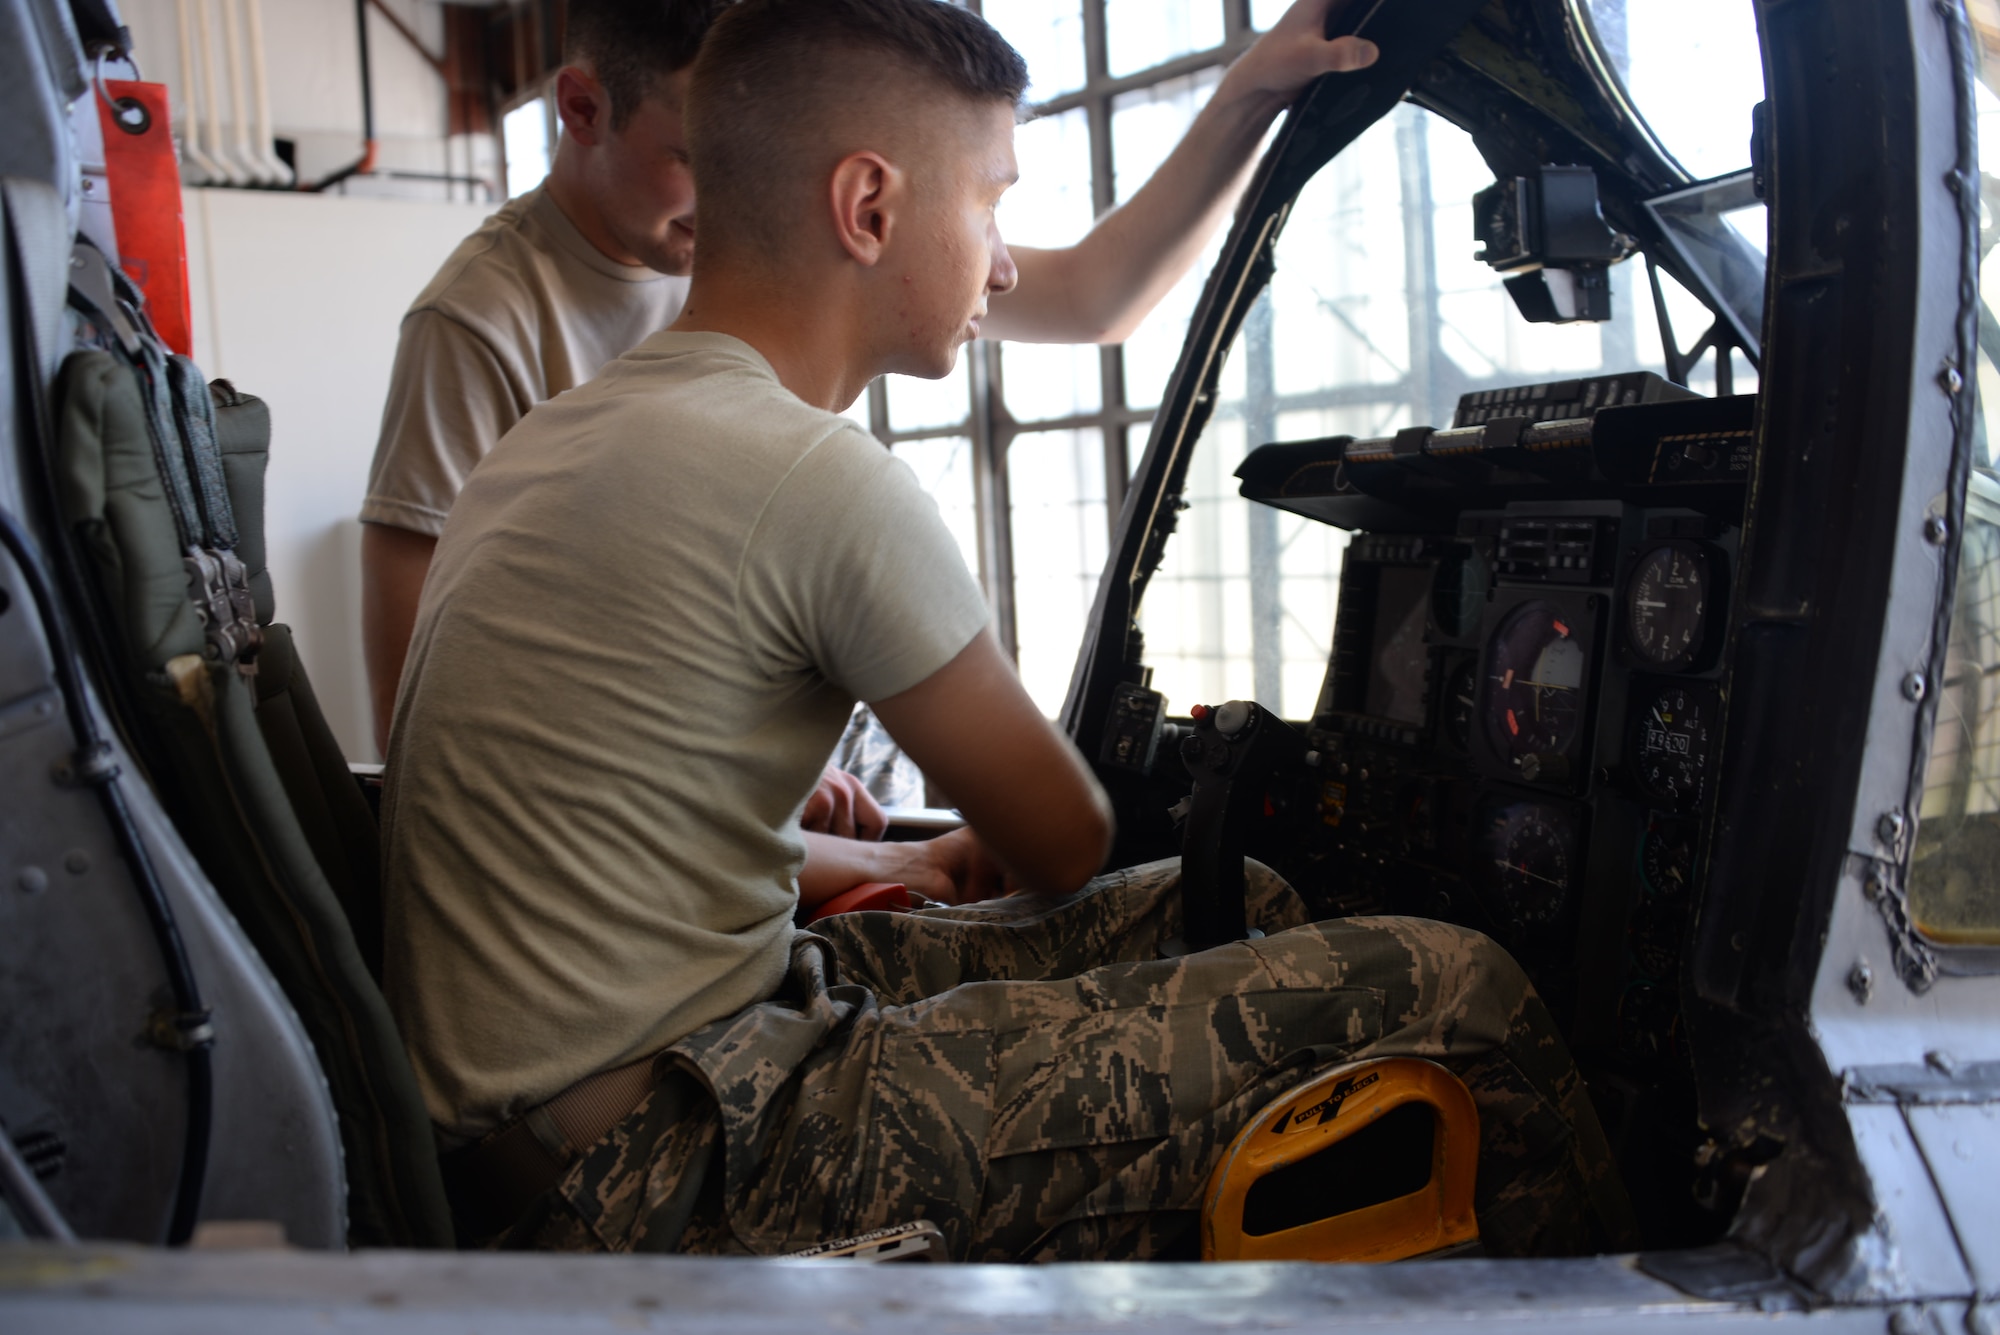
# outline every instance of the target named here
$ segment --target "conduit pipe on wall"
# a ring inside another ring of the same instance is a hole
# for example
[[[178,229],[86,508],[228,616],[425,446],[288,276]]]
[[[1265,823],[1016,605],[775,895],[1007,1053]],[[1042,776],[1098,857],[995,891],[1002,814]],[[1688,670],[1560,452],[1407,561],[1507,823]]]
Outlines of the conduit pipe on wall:
[[[216,90],[214,44],[208,0],[195,0],[198,38],[202,55],[201,68],[201,96],[206,114],[204,120],[206,130],[202,145],[204,151],[218,170],[220,182],[238,186],[249,184],[251,179],[230,157],[223,145],[219,98]]]
[[[356,161],[314,182],[300,184],[299,189],[311,192],[322,191],[352,176],[366,174],[374,169],[377,151],[372,102],[371,70],[368,37],[368,0],[355,0],[355,7],[363,132],[363,152]]]
[[[256,185],[275,185],[275,180],[264,167],[260,156],[252,146],[249,108],[242,52],[241,27],[238,17],[236,0],[218,0],[222,13],[222,24],[234,143],[229,146],[230,161]]]
[[[181,152],[192,170],[190,184],[205,185],[226,179],[220,168],[206,153],[200,143],[200,101],[196,93],[194,50],[188,7],[191,0],[176,0],[175,5],[179,42],[181,107],[182,119]]]
[[[287,187],[294,182],[295,174],[275,153],[270,107],[266,52],[261,15],[261,0],[243,0],[250,57],[256,148],[271,183]]]

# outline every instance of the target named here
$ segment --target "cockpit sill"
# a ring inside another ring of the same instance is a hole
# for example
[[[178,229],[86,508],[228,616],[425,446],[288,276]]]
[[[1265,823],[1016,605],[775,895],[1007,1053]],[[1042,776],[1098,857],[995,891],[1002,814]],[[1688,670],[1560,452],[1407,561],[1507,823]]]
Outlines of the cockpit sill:
[[[1992,1308],[1971,1316],[1963,1300],[1887,1307],[1817,1308],[1761,1260],[1729,1246],[1675,1256],[1506,1261],[1463,1259],[1390,1265],[1078,1263],[1057,1266],[897,1265],[653,1257],[597,1258],[368,1252],[344,1257],[298,1251],[164,1253],[144,1248],[17,1244],[0,1251],[0,1319],[12,1331],[84,1329],[109,1333],[174,1325],[223,1335],[314,1330],[353,1325],[380,1332],[594,1330],[923,1332],[956,1331],[1175,1331],[1393,1325],[1408,1331],[1486,1329],[1763,1331],[1781,1317],[1788,1328],[1879,1333],[1891,1317],[1896,1331],[1991,1330]],[[1716,1295],[1695,1298],[1673,1280]]]

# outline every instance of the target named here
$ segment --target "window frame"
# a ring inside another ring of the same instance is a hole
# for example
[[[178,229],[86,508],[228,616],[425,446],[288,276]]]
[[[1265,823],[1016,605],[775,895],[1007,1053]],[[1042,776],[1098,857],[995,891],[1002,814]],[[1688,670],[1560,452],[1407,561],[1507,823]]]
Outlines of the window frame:
[[[1127,406],[1122,344],[1098,345],[1100,407],[1094,411],[1034,420],[1015,418],[1006,405],[1000,340],[980,339],[968,346],[968,415],[956,423],[908,430],[891,429],[886,379],[872,382],[866,394],[868,429],[886,445],[946,437],[971,438],[980,579],[992,607],[998,636],[1010,657],[1018,653],[1010,495],[1007,474],[1008,450],[1017,436],[1048,431],[1097,430],[1103,439],[1107,534],[1114,530],[1130,469],[1132,429],[1149,425],[1155,410]],[[1085,85],[1024,108],[1023,121],[1084,109],[1088,133],[1093,217],[1103,217],[1116,203],[1111,111],[1118,96],[1212,68],[1225,68],[1255,41],[1258,33],[1251,25],[1251,0],[1210,0],[1224,7],[1224,42],[1121,77],[1109,74],[1106,0],[1079,0],[1085,51]],[[974,13],[982,13],[982,0],[956,0]]]
[[[1102,442],[1107,537],[1115,539],[1132,469],[1147,440],[1134,440],[1134,428],[1148,432],[1160,405],[1136,407],[1129,402],[1124,343],[1098,345],[1099,408],[1052,418],[1018,418],[1010,411],[1006,397],[1001,340],[980,339],[967,346],[968,415],[954,423],[901,430],[891,428],[888,382],[880,378],[866,391],[866,425],[885,446],[948,436],[971,439],[979,578],[993,610],[995,629],[1006,652],[1018,661],[1020,639],[1008,464],[1010,445],[1024,434],[1066,430],[1096,430]],[[1223,42],[1128,74],[1113,77],[1109,70],[1108,0],[1078,0],[1085,60],[1083,85],[1024,107],[1023,122],[1082,110],[1086,122],[1093,218],[1101,218],[1117,204],[1113,118],[1117,101],[1126,95],[1233,63],[1261,34],[1252,22],[1253,0],[1207,0],[1223,7]],[[1396,380],[1332,386],[1301,394],[1255,393],[1259,368],[1246,367],[1256,403],[1242,404],[1247,429],[1293,410],[1409,402],[1438,421],[1449,419],[1457,395],[1439,396],[1444,380],[1463,393],[1520,383],[1518,373],[1448,375],[1440,364],[1442,331],[1434,303],[1413,303],[1411,360]],[[1399,129],[1399,157],[1403,174],[1420,173],[1421,216],[1405,220],[1406,241],[1423,266],[1427,293],[1437,294],[1439,241],[1430,190],[1427,149]],[[1606,325],[1621,342],[1605,348],[1605,365],[1638,365],[1637,347],[1623,345],[1625,327],[1635,338],[1642,313],[1639,289],[1626,265],[1615,270],[1619,300],[1633,325]],[[1265,360],[1270,357],[1269,308],[1262,301],[1249,320],[1262,323]],[[982,16],[985,0],[954,0]],[[1263,608],[1260,624],[1274,621],[1274,608]],[[1258,341],[1253,329],[1245,347]]]

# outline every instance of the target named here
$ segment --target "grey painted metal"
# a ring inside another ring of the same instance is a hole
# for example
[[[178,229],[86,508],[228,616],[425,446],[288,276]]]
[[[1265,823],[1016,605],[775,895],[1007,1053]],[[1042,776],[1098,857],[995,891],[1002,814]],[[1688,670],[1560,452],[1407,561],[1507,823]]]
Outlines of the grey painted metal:
[[[91,792],[55,782],[54,769],[69,758],[71,744],[59,709],[40,724],[0,738],[0,772],[10,776],[0,814],[0,967],[11,1013],[35,1018],[0,1028],[0,1117],[18,1144],[33,1136],[61,1165],[44,1184],[58,1206],[84,1236],[153,1240],[160,1236],[171,1199],[184,1117],[184,1078],[177,1057],[145,1040],[166,985],[158,951],[110,830]],[[120,784],[160,875],[214,1014],[215,1110],[203,1218],[276,1220],[299,1245],[339,1248],[345,1240],[345,1190],[337,1128],[322,1074],[290,1006],[185,848],[130,757],[119,747]],[[0,698],[39,701],[51,698],[48,664],[17,573],[8,565],[2,578],[11,603],[0,639]]]
[[[93,792],[56,783],[52,772],[70,759],[73,745],[60,710],[0,741],[0,771],[11,776],[0,824],[0,975],[7,979],[8,1011],[33,1023],[10,1022],[0,1033],[0,1123],[47,1176],[43,1186],[83,1235],[155,1241],[164,1235],[182,1142],[186,1106],[185,1075],[179,1058],[144,1041],[150,1016],[168,985],[156,944]],[[5,660],[0,666],[0,699],[51,694],[30,603],[10,567]]]
[[[0,0],[0,63],[0,125],[7,129],[0,137],[0,175],[49,182],[73,182],[76,174],[76,157],[68,126],[68,106],[86,91],[81,46],[67,5],[38,0]],[[64,200],[73,227],[78,196],[73,188],[65,191]]]
[[[303,1247],[341,1249],[346,1241],[346,1185],[338,1126],[326,1080],[299,1019],[277,983],[194,860],[150,790],[135,784],[131,796],[134,817],[163,877],[213,1011],[217,1038],[213,1054],[216,1090],[213,1140],[202,1215],[204,1220],[269,1220],[281,1224],[290,1243]]]
[[[1773,1329],[1884,1335],[1893,1316],[1886,1307],[1808,1310],[1782,1304],[1693,1300],[1620,1259],[1506,1262],[1466,1260],[1375,1267],[1302,1264],[982,1266],[695,1259],[365,1253],[338,1259],[293,1252],[167,1254],[146,1249],[0,1244],[0,1326],[17,1335],[61,1331],[185,1331],[216,1335],[359,1329],[381,1332],[673,1331],[751,1333],[815,1330],[924,1334],[1028,1330],[1132,1332],[1304,1330],[1393,1325],[1402,1331],[1629,1331],[1765,1332]],[[1920,1332],[1964,1330],[1963,1304],[1917,1311]]]
[[[1912,776],[1920,775],[1936,707],[1907,684],[1943,661],[1958,544],[1935,541],[1933,519],[1953,512],[1953,445],[1967,446],[1953,412],[1971,410],[1958,369],[1968,348],[1961,340],[1967,236],[1960,119],[1971,117],[1968,37],[1962,8],[1913,1],[1908,5],[1916,58],[1917,116],[1921,228],[1915,345],[1905,371],[1913,385],[1889,597],[1844,865],[1813,989],[1811,1025],[1830,1069],[1842,1073],[1847,1117],[1872,1181],[1878,1213],[1872,1231],[1857,1244],[1875,1294],[2000,1291],[2000,1094],[2000,976],[1936,967],[1942,950],[1917,940],[1900,908],[1920,791]],[[1849,984],[1858,968],[1871,972],[1877,984],[1865,994]]]
[[[49,643],[20,570],[0,559],[0,779],[0,971],[9,1023],[0,1027],[0,1118],[58,1209],[86,1237],[159,1238],[171,1203],[186,1117],[186,1078],[179,1056],[149,1041],[150,1021],[167,994],[161,955],[103,809],[91,791],[63,785],[56,777],[74,745],[58,697]],[[118,786],[162,882],[214,1017],[215,1118],[203,1200],[205,1219],[273,1219],[300,1245],[338,1248],[345,1240],[345,1184],[332,1105],[311,1047],[283,995],[190,855],[130,755],[114,743]],[[60,0],[5,0],[0,6],[1,163],[59,174],[13,196],[44,380],[67,349],[62,305],[77,190],[66,103],[85,91],[74,48],[44,36],[69,33],[69,10]],[[0,422],[0,504],[32,521],[41,515],[32,463],[37,446],[21,438],[15,349],[3,358],[12,408]],[[107,736],[116,733],[95,696],[86,703]],[[44,101],[61,114],[37,114]]]
[[[1848,1119],[1860,1157],[1874,1190],[1878,1214],[1872,1230],[1854,1244],[1853,1296],[1876,1300],[1967,1296],[1972,1290],[1972,1280],[1945,1209],[1899,1107],[1869,1104],[1850,1107]]]
[[[2000,1107],[1989,1101],[1979,1104],[1906,1107],[1904,1115],[1949,1212],[1957,1241],[1971,1272],[1978,1293],[2000,1299]]]
[[[33,1170],[22,1156],[5,1127],[0,1125],[0,1202],[10,1217],[10,1221],[29,1230],[29,1235],[64,1244],[74,1243],[77,1239],[68,1222],[43,1190]]]

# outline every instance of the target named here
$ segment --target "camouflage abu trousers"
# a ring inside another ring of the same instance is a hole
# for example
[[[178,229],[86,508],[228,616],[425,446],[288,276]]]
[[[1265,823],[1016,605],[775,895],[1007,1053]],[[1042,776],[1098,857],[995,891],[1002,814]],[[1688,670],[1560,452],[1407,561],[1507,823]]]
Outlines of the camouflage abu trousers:
[[[957,1260],[1011,1261],[1192,1256],[1201,1189],[1223,1149],[1264,1104],[1328,1067],[1363,1056],[1416,1055],[1442,1062],[1468,1084],[1480,1109],[1483,1135],[1476,1203],[1485,1248],[1497,1255],[1578,1253],[1630,1245],[1632,1215],[1581,1081],[1545,1009],[1510,956],[1482,935],[1423,919],[1375,918],[1308,924],[1300,900],[1276,874],[1250,864],[1250,915],[1266,937],[1164,961],[1158,946],[1180,929],[1177,861],[1102,876],[1069,899],[1015,898],[906,915],[863,913],[826,920],[797,937],[784,994],[702,1029],[663,1053],[663,1082],[636,1110],[584,1155],[500,1245],[589,1250],[772,1254],[923,1217],[941,1227]]]

